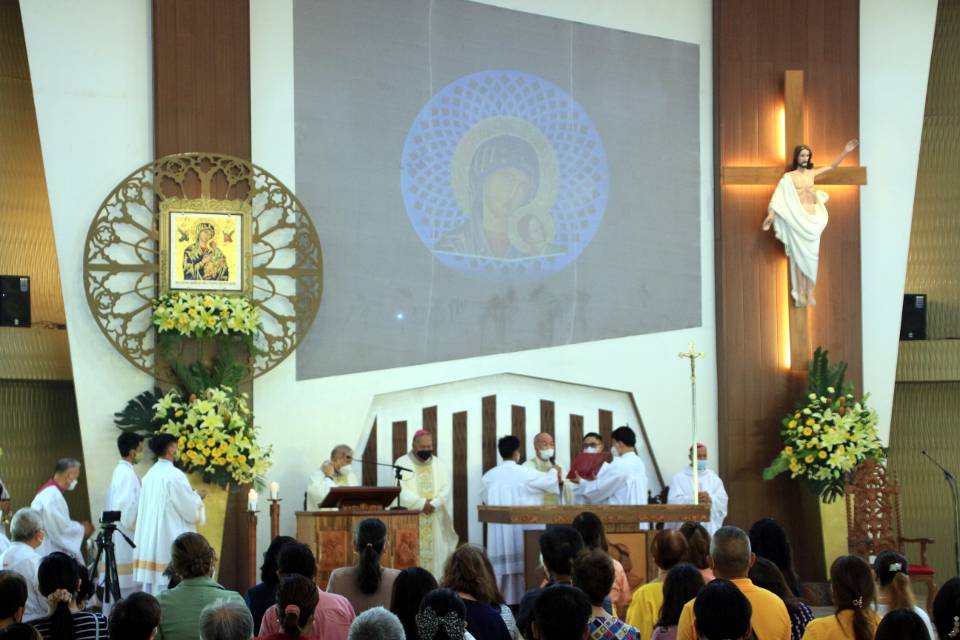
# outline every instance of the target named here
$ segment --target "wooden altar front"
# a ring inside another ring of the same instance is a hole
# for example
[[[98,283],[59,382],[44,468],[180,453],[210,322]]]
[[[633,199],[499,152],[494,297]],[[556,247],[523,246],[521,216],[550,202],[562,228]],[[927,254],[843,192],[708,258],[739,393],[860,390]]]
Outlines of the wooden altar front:
[[[527,506],[514,507],[482,505],[478,507],[478,520],[484,524],[547,525],[571,524],[576,516],[586,511],[596,514],[603,523],[608,542],[623,544],[628,548],[633,565],[633,573],[645,582],[655,578],[657,570],[650,554],[650,541],[656,532],[643,529],[642,525],[673,522],[708,522],[710,517],[710,505],[646,505],[624,506],[595,505]],[[542,577],[539,567],[539,539],[544,529],[535,528],[524,531],[524,560],[526,589],[537,587]]]

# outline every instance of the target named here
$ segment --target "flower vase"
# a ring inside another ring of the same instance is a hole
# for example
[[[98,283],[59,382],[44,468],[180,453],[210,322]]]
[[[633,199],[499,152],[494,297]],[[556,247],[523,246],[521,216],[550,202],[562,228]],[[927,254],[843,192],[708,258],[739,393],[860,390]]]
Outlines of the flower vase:
[[[820,496],[819,506],[821,525],[821,531],[826,573],[827,578],[829,579],[831,565],[836,558],[848,554],[848,534],[845,498],[839,497],[828,503]]]
[[[205,523],[197,528],[198,533],[204,536],[215,552],[217,560],[221,559],[227,507],[229,492],[229,485],[225,487],[208,483],[203,480],[202,474],[194,472],[187,475],[191,485],[195,490],[204,489],[208,490],[204,503],[206,518]]]

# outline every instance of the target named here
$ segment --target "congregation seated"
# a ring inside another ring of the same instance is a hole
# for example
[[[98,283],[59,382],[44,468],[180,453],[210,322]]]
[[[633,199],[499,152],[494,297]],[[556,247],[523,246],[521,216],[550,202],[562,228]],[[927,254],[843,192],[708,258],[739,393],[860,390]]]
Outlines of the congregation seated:
[[[686,603],[694,599],[705,585],[702,574],[698,568],[692,564],[683,562],[676,565],[669,570],[663,581],[662,594],[662,601],[651,636],[647,636],[652,640],[676,640],[679,621],[683,609]]]
[[[592,607],[586,594],[578,588],[565,584],[555,584],[543,589],[534,603],[530,637],[534,640],[584,640],[589,637],[587,625],[591,617]]]
[[[755,640],[752,626],[754,612],[750,601],[737,584],[721,578],[712,581],[701,590],[696,599],[693,607],[697,636],[701,640]],[[758,635],[757,638],[765,639],[767,636]]]
[[[884,618],[889,610],[908,609],[913,611],[919,616],[926,626],[930,637],[934,637],[933,626],[926,611],[915,604],[908,571],[909,564],[906,558],[901,554],[891,551],[880,552],[874,562],[874,570],[879,586],[879,601],[876,612]]]
[[[915,610],[911,609],[895,609],[884,615],[876,631],[875,640],[932,640],[936,637],[931,635],[926,622]]]
[[[114,639],[131,640],[152,640],[158,635],[161,616],[161,610],[158,600],[151,595],[143,592],[135,592],[126,598],[115,603],[111,609],[108,624],[110,634]]]
[[[838,557],[832,564],[830,571],[830,579],[835,611],[835,615],[816,619],[808,623],[803,640],[873,640],[880,619],[873,609],[876,598],[875,584],[871,568],[863,558],[852,555]]]
[[[199,623],[199,640],[253,640],[253,618],[244,603],[233,600],[227,601],[218,601],[205,607],[201,612],[198,622]]]
[[[34,627],[27,623],[19,622],[0,628],[0,640],[42,640],[41,636]]]
[[[749,577],[755,586],[765,589],[777,595],[784,602],[791,620],[791,640],[801,640],[807,625],[814,617],[813,612],[807,604],[793,594],[780,570],[770,559],[758,557],[748,573]]]
[[[573,584],[587,595],[591,604],[591,617],[588,623],[589,637],[593,640],[640,640],[641,636],[637,629],[616,618],[602,608],[603,601],[615,579],[614,566],[609,556],[601,549],[587,549],[579,554],[574,561],[572,569]]]
[[[44,640],[109,640],[109,633],[106,618],[99,613],[80,611],[77,605],[76,597],[80,586],[80,566],[72,556],[62,552],[53,552],[42,559],[38,571],[38,581],[40,594],[46,598],[50,614],[46,617],[33,621],[32,624]]]
[[[539,544],[543,567],[547,577],[547,586],[530,590],[522,597],[517,618],[518,626],[523,637],[532,640],[532,624],[534,617],[534,606],[537,599],[544,589],[555,584],[563,584],[572,585],[572,561],[584,548],[583,539],[577,530],[569,526],[559,525],[547,528],[541,536]]]
[[[434,576],[427,570],[420,567],[410,567],[400,572],[395,581],[393,591],[390,610],[401,622],[407,640],[419,640],[416,618],[421,603],[426,594],[437,588],[438,584]]]
[[[791,592],[798,598],[802,596],[800,581],[794,566],[792,548],[783,526],[773,518],[762,518],[752,525],[749,532],[752,551],[757,557],[766,558],[774,563],[780,570]]]
[[[725,579],[737,587],[750,603],[752,611],[750,623],[757,636],[763,640],[789,640],[791,632],[790,619],[783,601],[773,593],[754,585],[748,576],[749,569],[754,559],[747,534],[738,528],[730,526],[723,526],[715,533],[711,541],[709,562],[716,579]],[[696,625],[696,603],[704,592],[702,590],[696,600],[684,606],[678,625],[677,636],[678,640],[695,640],[697,636]]]
[[[226,589],[212,578],[216,557],[213,549],[202,535],[192,532],[179,534],[171,546],[171,566],[180,580],[176,587],[162,592],[157,596],[161,609],[160,637],[164,640],[196,640],[201,611],[207,606],[218,601],[232,601],[243,603],[243,598],[239,593]]]
[[[318,587],[314,587],[318,600],[313,623],[301,637],[319,640],[346,640],[350,626],[355,617],[355,613],[349,601],[342,596],[322,591]],[[299,542],[291,542],[281,548],[278,559],[278,573],[282,586],[284,578],[294,576],[301,576],[313,583],[316,573],[316,558],[308,546]],[[282,628],[281,624],[286,614],[275,604],[264,613],[258,638],[266,638],[280,632]]]
[[[492,572],[488,571],[483,550],[474,545],[466,544],[455,550],[446,561],[440,587],[454,591],[462,599],[466,608],[467,628],[474,637],[486,640],[511,640],[512,637],[501,614],[501,608],[504,600],[497,587],[495,578]]]
[[[634,592],[624,618],[627,623],[639,631],[642,638],[649,640],[653,632],[655,622],[659,618],[664,599],[664,580],[668,572],[682,560],[687,550],[687,540],[678,530],[664,529],[655,535],[651,544],[651,555],[658,570],[657,575],[653,580],[641,586]]]
[[[705,583],[712,581],[715,576],[708,560],[711,541],[711,536],[704,526],[696,522],[687,522],[680,527],[679,531],[687,539],[687,550],[683,560],[697,567],[700,571]]]
[[[418,636],[421,640],[461,640],[473,638],[472,634],[467,634],[466,607],[464,601],[452,590],[438,587],[424,596],[416,616]],[[476,640],[484,640],[481,636]]]
[[[10,527],[12,540],[10,547],[0,555],[0,569],[13,571],[21,575],[27,583],[28,594],[23,619],[27,622],[44,617],[48,614],[46,599],[40,593],[37,578],[37,573],[42,557],[37,551],[45,536],[41,515],[38,511],[28,508],[20,508],[13,516]]]
[[[399,573],[397,569],[381,567],[381,557],[387,542],[387,530],[385,525],[380,519],[370,518],[364,520],[358,525],[354,541],[357,557],[357,566],[334,569],[328,580],[327,592],[341,595],[350,601],[355,613],[359,614],[373,607],[390,607],[394,581]]]
[[[310,637],[314,626],[316,609],[319,601],[319,592],[312,580],[300,575],[288,575],[283,577],[277,591],[277,610],[279,614],[280,631],[265,636],[266,640],[284,640],[292,638]]]
[[[933,623],[940,640],[960,637],[960,577],[953,577],[941,586],[934,599],[932,613]]]
[[[572,525],[582,536],[586,549],[597,549],[609,554],[608,544],[606,539],[604,525],[598,516],[591,512],[583,512],[574,519]],[[632,592],[627,578],[627,574],[622,564],[611,556],[615,572],[615,578],[608,597],[616,611],[624,616],[631,601]]]
[[[260,568],[260,583],[250,588],[244,596],[244,600],[253,617],[254,623],[254,633],[258,635],[262,618],[267,609],[276,602],[279,579],[277,575],[277,559],[280,550],[285,544],[296,541],[291,536],[277,536],[271,542],[263,556],[263,563]]]
[[[27,584],[23,577],[18,573],[7,570],[0,570],[0,629],[22,621],[28,595]]]
[[[348,636],[348,640],[405,640],[404,628],[398,617],[387,609],[382,607],[372,607],[357,616],[351,625]]]

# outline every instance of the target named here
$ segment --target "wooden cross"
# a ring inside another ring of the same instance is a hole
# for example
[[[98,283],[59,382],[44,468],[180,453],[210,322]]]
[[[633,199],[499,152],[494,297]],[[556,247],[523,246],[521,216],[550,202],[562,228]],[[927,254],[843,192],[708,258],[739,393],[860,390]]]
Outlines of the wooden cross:
[[[786,70],[784,78],[784,148],[786,155],[791,156],[795,147],[804,142],[804,91],[802,70]],[[792,369],[805,369],[811,353],[808,307],[799,308],[788,302],[791,364]],[[769,166],[721,166],[721,185],[776,185],[786,171],[786,165]],[[867,168],[859,166],[839,167],[816,178],[814,183],[822,185],[867,185]],[[763,217],[758,214],[758,221]]]

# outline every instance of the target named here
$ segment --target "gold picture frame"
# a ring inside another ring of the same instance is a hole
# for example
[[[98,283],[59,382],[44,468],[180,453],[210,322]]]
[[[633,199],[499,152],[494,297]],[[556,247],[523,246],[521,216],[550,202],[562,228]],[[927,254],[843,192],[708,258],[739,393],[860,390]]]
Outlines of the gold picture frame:
[[[252,289],[252,247],[251,208],[249,202],[236,200],[169,198],[160,204],[160,292],[183,291],[249,296]]]

